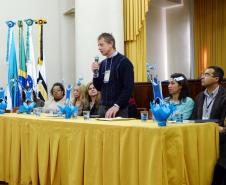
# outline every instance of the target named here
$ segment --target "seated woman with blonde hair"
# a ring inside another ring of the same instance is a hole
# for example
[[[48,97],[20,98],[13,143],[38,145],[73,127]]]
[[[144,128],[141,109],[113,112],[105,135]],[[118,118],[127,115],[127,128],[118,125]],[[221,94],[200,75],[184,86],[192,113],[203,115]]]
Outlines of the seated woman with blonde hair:
[[[73,105],[78,107],[78,116],[81,116],[83,111],[83,110],[87,110],[88,105],[88,101],[86,97],[85,90],[86,92],[86,86],[81,84],[77,84],[74,86],[72,98],[72,103]]]
[[[86,92],[88,99],[89,104],[88,109],[90,111],[90,115],[97,116],[98,116],[99,107],[100,101],[100,91],[99,93],[95,87],[94,88],[93,82],[91,82],[87,84],[86,88]]]

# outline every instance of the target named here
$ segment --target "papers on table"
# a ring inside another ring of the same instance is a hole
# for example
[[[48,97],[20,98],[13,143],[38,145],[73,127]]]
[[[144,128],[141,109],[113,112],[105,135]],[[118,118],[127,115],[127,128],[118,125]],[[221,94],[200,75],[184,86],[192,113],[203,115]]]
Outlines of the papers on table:
[[[134,120],[134,118],[126,118],[120,117],[116,117],[114,118],[98,118],[95,120],[104,121],[123,121]]]

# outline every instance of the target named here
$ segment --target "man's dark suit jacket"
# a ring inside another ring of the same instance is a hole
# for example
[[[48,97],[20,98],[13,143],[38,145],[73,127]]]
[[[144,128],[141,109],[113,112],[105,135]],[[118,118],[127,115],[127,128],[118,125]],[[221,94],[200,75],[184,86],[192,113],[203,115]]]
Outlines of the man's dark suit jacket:
[[[210,119],[217,119],[219,120],[219,124],[220,126],[224,126],[224,122],[226,115],[226,90],[222,87],[220,85],[218,93],[215,98],[212,108],[210,116]],[[198,119],[202,119],[203,107],[204,102],[205,98],[204,92],[202,92],[196,97],[195,102],[195,104],[192,115],[192,119],[194,120]],[[226,168],[226,133],[224,134],[220,134],[220,157],[218,161],[219,164],[225,168]]]
[[[226,89],[220,86],[217,94],[214,101],[210,115],[210,119],[219,119],[219,125],[222,126],[224,125],[224,120],[226,116]],[[196,97],[195,102],[195,104],[192,115],[192,119],[194,120],[198,119],[202,119],[203,110],[203,106],[205,98],[204,92],[202,92]]]

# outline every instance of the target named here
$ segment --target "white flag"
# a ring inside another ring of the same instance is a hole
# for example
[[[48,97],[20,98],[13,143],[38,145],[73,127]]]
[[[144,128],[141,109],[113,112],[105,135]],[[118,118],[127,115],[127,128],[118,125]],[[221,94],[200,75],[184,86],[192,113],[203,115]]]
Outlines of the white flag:
[[[34,54],[34,50],[32,38],[32,30],[31,26],[27,26],[27,41],[26,56],[27,62],[26,60],[27,70],[27,82],[30,88],[31,85],[33,89],[37,94],[37,78],[35,60]]]

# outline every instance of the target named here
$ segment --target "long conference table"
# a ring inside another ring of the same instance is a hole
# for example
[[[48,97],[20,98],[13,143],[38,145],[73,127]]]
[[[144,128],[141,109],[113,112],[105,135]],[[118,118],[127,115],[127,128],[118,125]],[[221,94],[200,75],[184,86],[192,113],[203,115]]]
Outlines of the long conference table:
[[[68,120],[61,118],[54,118],[43,115],[39,117],[32,115],[14,114],[8,114],[0,115],[0,181],[4,181],[9,183],[9,185],[116,185],[210,185],[214,168],[219,152],[219,133],[217,125],[213,123],[199,124],[195,123],[169,124],[165,127],[159,128],[156,123],[149,121],[145,123],[139,120],[117,121],[100,121],[93,119],[86,121],[81,118]]]

